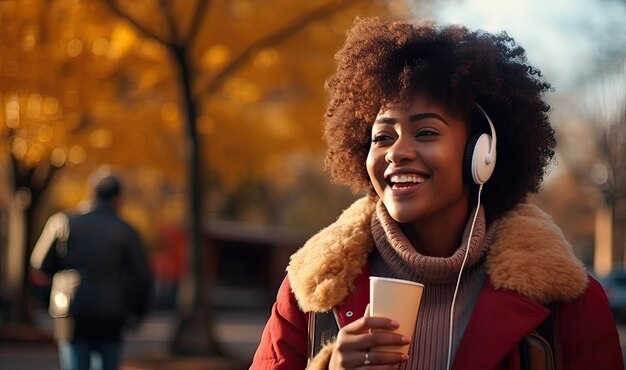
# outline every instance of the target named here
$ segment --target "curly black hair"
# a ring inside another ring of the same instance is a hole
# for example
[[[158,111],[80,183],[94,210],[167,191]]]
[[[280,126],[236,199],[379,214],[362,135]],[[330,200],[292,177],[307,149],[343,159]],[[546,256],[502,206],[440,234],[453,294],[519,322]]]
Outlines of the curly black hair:
[[[548,118],[549,106],[544,100],[544,93],[551,89],[538,70],[527,63],[525,52],[506,32],[491,34],[481,30],[472,31],[461,25],[439,25],[433,22],[414,24],[404,21],[387,21],[376,18],[357,19],[349,31],[344,45],[336,54],[337,68],[326,84],[329,101],[324,121],[327,150],[325,163],[334,181],[350,186],[356,192],[368,191],[371,195],[373,190],[365,165],[370,143],[371,127],[381,107],[390,102],[407,101],[417,93],[425,93],[439,102],[447,109],[466,118],[470,125],[470,137],[477,132],[489,132],[484,117],[477,113],[476,102],[489,114],[495,126],[498,140],[497,161],[494,173],[484,187],[483,198],[488,221],[497,218],[517,204],[524,201],[529,193],[538,191],[555,153],[556,139]]]

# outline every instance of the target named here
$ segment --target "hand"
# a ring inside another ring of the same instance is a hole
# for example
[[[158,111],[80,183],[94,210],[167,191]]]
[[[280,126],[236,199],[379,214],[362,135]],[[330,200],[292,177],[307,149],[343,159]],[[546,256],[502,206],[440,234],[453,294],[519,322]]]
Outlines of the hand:
[[[343,327],[338,334],[336,344],[330,359],[329,370],[358,369],[395,369],[403,362],[409,360],[407,355],[399,353],[375,351],[369,349],[379,345],[407,345],[411,340],[391,331],[397,329],[399,324],[395,321],[387,318],[365,316]]]

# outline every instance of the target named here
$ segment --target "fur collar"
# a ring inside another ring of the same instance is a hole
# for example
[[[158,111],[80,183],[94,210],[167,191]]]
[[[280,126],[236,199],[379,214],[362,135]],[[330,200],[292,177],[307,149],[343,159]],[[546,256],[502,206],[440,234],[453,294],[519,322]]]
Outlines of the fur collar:
[[[575,256],[572,248],[550,216],[532,204],[520,204],[501,218],[497,225],[495,242],[488,248],[487,269],[494,287],[498,289],[511,290],[542,304],[572,300],[583,293],[587,285],[586,269]],[[343,212],[336,222],[323,229],[306,242],[291,258],[287,271],[292,289],[302,311],[326,311],[343,301],[354,289],[354,281],[361,272],[373,247],[373,242],[370,230],[370,222],[375,210],[376,198],[361,198]]]

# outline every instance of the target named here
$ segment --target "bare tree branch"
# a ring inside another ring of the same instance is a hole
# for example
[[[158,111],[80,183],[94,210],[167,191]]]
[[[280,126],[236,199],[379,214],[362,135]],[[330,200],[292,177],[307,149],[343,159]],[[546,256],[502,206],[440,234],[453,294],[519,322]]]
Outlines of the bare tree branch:
[[[161,0],[160,5],[162,8],[162,12],[166,20],[168,27],[170,39],[172,44],[177,45],[180,43],[180,38],[174,19],[172,12],[171,5],[171,0]]]
[[[142,33],[147,37],[156,39],[160,43],[165,46],[171,49],[173,45],[150,31],[128,14],[123,11],[117,3],[116,0],[103,0],[107,4],[108,4],[111,10],[121,18],[126,20],[133,25],[136,29]]]
[[[364,0],[347,0],[336,3],[328,4],[301,16],[293,20],[285,26],[274,33],[267,36],[251,44],[244,50],[216,75],[209,80],[201,80],[198,84],[198,90],[205,94],[209,94],[214,92],[219,89],[225,80],[231,75],[244,66],[254,55],[259,50],[284,41],[313,23],[319,20],[324,19],[346,8]]]
[[[210,0],[199,0],[199,3],[193,15],[193,18],[188,29],[186,34],[186,38],[185,42],[189,49],[191,49],[197,35],[198,35],[200,26],[201,25],[206,13],[206,9],[210,6]]]

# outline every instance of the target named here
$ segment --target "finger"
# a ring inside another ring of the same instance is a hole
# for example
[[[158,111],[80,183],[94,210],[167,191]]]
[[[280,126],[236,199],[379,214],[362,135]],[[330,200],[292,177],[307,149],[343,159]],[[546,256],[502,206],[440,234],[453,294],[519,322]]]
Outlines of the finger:
[[[408,361],[409,358],[407,354],[392,352],[385,352],[370,350],[368,353],[368,358],[370,366],[374,365],[396,365]]]
[[[345,326],[342,330],[345,330],[350,333],[361,333],[366,332],[372,330],[394,330],[399,327],[399,323],[396,321],[388,318],[380,317],[375,317],[365,316]]]
[[[410,339],[400,334],[391,332],[372,332],[363,336],[365,337],[361,339],[361,343],[367,346],[366,348],[371,351],[373,347],[386,346],[396,346],[398,347],[406,345],[410,343]]]
[[[372,351],[370,352],[359,352],[351,353],[349,357],[350,359],[344,363],[346,368],[350,368],[374,370],[381,369],[396,369],[401,364],[408,360],[408,356],[400,353],[384,352],[378,352]]]
[[[378,319],[366,321],[362,320],[357,323],[356,321],[346,326],[340,330],[337,336],[337,346],[339,351],[344,352],[348,352],[365,351],[366,349],[375,345],[388,344],[396,344],[402,341],[402,336],[391,331],[383,329],[390,327],[387,319]],[[379,323],[380,320],[388,322]]]
[[[402,346],[410,343],[409,339],[400,334],[388,331],[369,331],[364,333],[354,334],[341,330],[337,338],[336,347],[337,351],[345,354],[361,352],[362,353],[373,347],[382,346]]]

